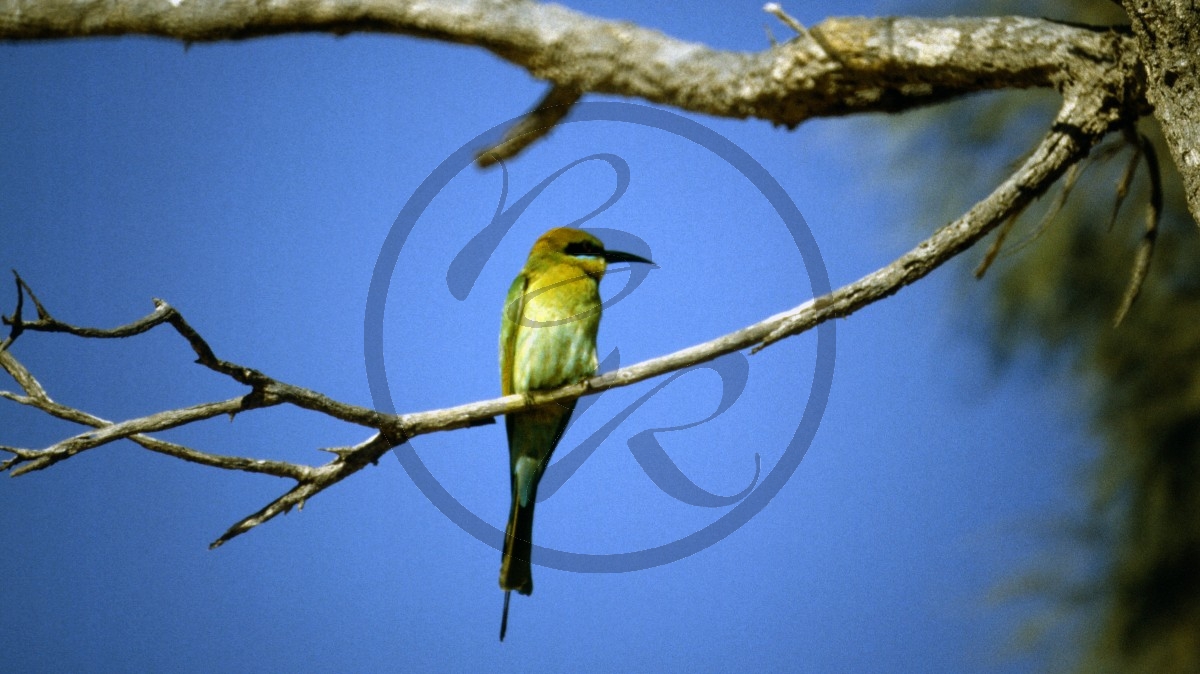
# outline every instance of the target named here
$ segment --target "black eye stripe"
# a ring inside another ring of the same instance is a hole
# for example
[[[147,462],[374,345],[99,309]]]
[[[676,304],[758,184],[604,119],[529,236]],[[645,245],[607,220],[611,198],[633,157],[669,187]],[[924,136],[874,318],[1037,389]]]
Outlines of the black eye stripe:
[[[563,252],[568,255],[579,256],[600,256],[603,252],[602,248],[590,242],[572,242],[567,245]]]

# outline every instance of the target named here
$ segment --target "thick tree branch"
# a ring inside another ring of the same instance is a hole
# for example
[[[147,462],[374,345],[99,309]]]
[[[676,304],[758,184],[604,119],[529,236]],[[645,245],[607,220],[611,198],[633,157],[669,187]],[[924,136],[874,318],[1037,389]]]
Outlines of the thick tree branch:
[[[1125,0],[1123,4],[1132,20],[1132,25],[1145,72],[1147,96],[1162,127],[1168,147],[1182,177],[1189,209],[1196,223],[1200,226],[1200,117],[1197,113],[1200,109],[1200,9],[1195,0]]]
[[[812,117],[907,109],[967,93],[1000,88],[1058,87],[1099,68],[1122,67],[1121,54],[1133,51],[1131,38],[1114,32],[1021,17],[923,19],[915,18],[830,18],[793,40],[756,53],[716,50],[626,22],[602,20],[557,5],[518,0],[449,0],[437,3],[408,0],[279,0],[267,3],[238,0],[0,0],[0,39],[37,39],[124,35],[147,35],[192,42],[231,40],[298,32],[385,32],[482,47],[566,92],[617,94],[717,116],[762,119],[791,127]]]

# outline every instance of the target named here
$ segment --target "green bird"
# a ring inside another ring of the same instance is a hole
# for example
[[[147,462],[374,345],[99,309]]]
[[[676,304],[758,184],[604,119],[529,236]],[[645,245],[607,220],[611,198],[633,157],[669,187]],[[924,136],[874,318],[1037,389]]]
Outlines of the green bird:
[[[536,241],[523,268],[510,287],[503,311],[499,345],[502,394],[506,395],[556,388],[590,378],[597,370],[596,341],[601,314],[601,301],[598,287],[609,262],[635,262],[653,264],[650,260],[628,253],[605,250],[600,240],[586,232],[569,228],[550,229]],[[499,638],[505,637],[511,591],[529,595],[533,589],[530,561],[533,514],[537,487],[577,402],[573,400],[530,408],[505,417],[510,459],[511,501],[498,584],[506,592]]]

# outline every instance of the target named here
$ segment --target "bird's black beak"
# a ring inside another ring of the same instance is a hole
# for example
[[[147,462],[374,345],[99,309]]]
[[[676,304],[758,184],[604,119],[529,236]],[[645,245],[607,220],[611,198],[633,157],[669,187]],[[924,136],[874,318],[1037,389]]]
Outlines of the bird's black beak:
[[[658,267],[653,261],[633,254],[619,251],[604,251],[603,256],[604,260],[608,263],[618,262],[643,263]]]

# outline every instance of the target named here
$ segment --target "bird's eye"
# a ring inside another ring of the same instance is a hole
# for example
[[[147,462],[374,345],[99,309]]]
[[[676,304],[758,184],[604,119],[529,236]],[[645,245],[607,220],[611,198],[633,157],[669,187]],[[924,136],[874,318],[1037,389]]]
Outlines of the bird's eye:
[[[564,250],[564,254],[580,257],[598,257],[602,255],[602,249],[591,242],[572,242],[567,245]]]

